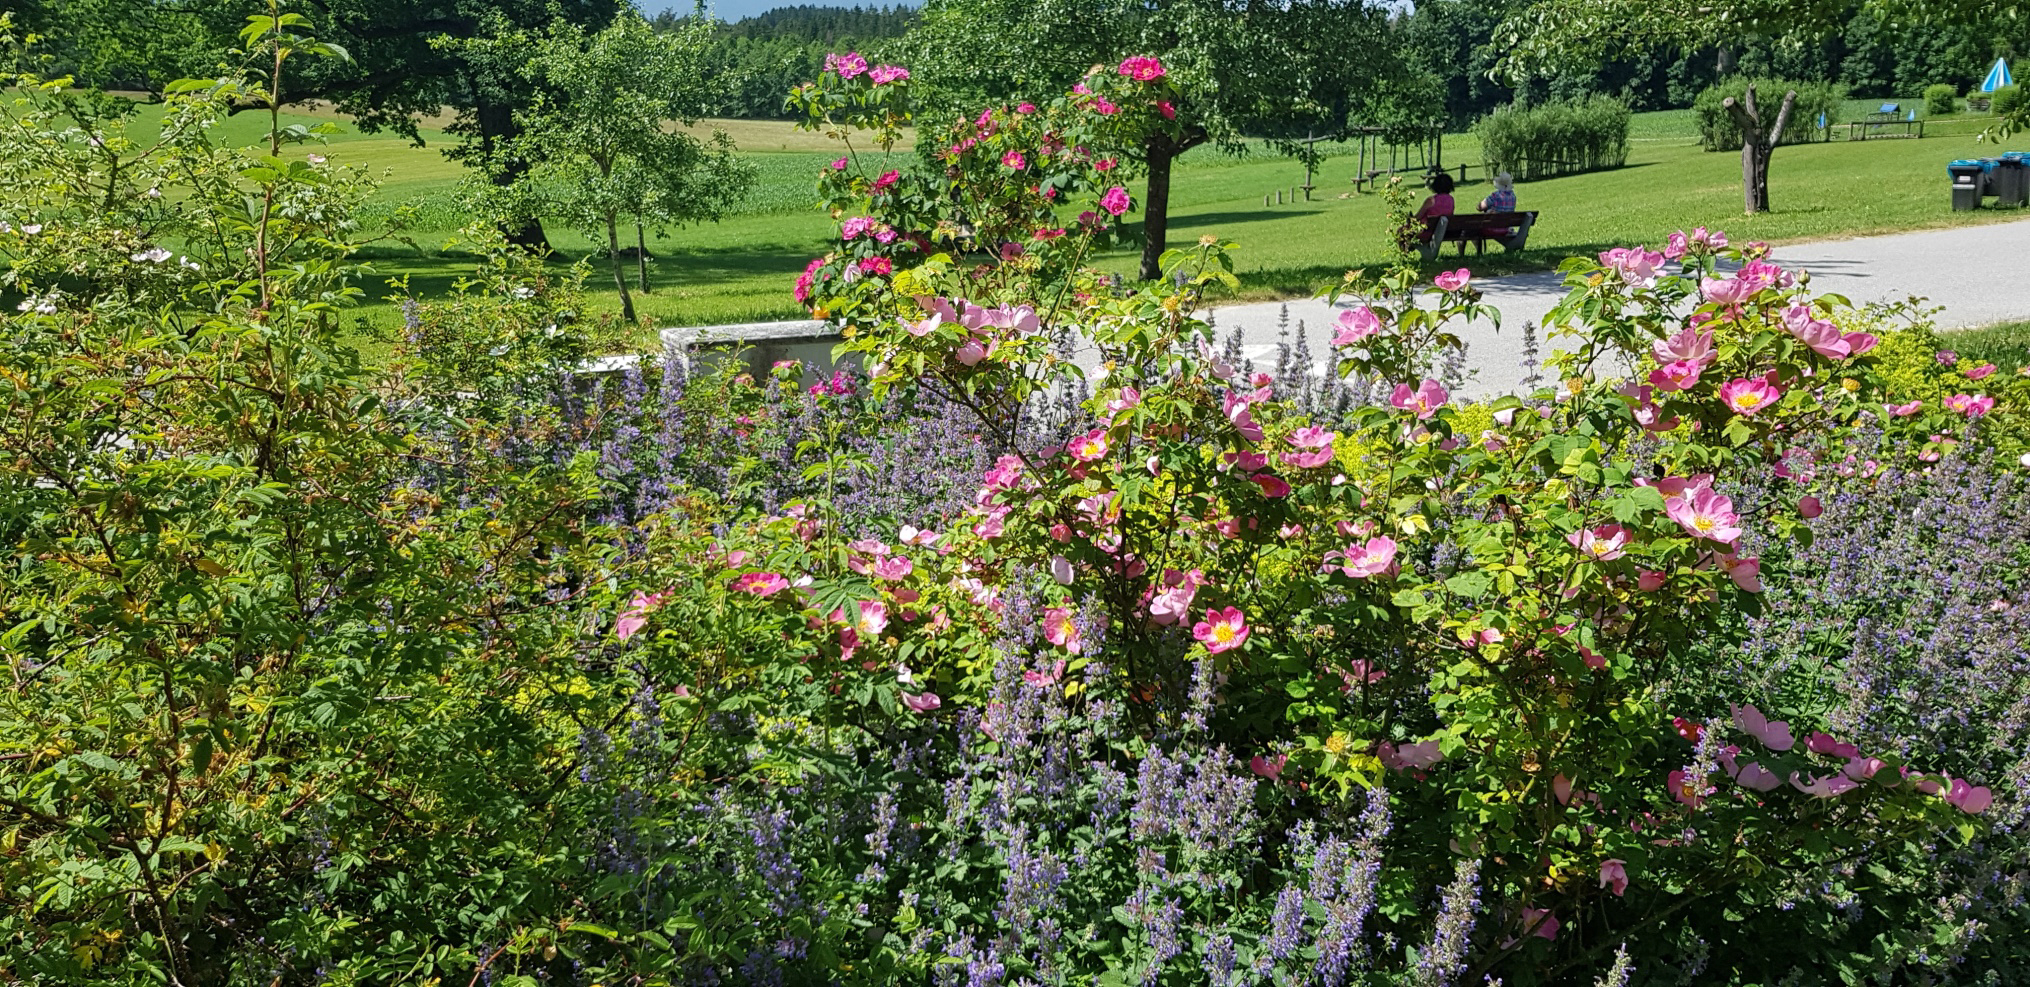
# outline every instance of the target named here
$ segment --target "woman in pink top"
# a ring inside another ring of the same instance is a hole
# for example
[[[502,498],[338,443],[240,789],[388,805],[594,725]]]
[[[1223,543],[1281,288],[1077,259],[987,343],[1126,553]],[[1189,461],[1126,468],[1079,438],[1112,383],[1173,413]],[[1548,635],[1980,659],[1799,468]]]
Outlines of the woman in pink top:
[[[1454,181],[1447,173],[1439,172],[1430,178],[1428,185],[1433,194],[1424,201],[1414,215],[1418,219],[1428,221],[1440,216],[1451,216],[1455,210],[1455,203],[1451,194],[1455,185]]]

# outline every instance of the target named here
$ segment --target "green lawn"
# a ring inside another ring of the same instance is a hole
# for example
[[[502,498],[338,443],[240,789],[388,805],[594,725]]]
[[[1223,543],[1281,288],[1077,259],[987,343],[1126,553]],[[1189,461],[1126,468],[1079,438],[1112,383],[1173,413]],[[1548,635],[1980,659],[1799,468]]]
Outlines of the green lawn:
[[[1962,117],[1932,121],[1926,139],[1823,143],[1780,148],[1771,171],[1773,212],[1749,219],[1741,214],[1739,156],[1698,150],[1688,110],[1636,115],[1627,167],[1519,185],[1520,207],[1543,212],[1526,253],[1469,258],[1468,264],[1491,273],[1549,268],[1568,255],[1634,242],[1657,243],[1670,230],[1700,225],[1723,227],[1737,240],[1782,242],[1989,222],[2026,215],[2020,211],[1950,212],[1944,163],[1997,150],[1973,137],[1992,119]],[[837,155],[822,137],[770,122],[722,121],[760,169],[762,184],[735,215],[719,223],[693,227],[652,245],[655,292],[636,301],[645,316],[658,325],[732,322],[796,316],[788,286],[809,259],[824,250],[834,224],[810,205],[809,176]],[[1172,197],[1172,242],[1186,243],[1208,233],[1238,241],[1247,298],[1309,294],[1350,268],[1375,265],[1386,258],[1379,196],[1352,192],[1352,149],[1335,149],[1317,176],[1313,202],[1263,206],[1264,196],[1302,183],[1302,164],[1258,151],[1238,158],[1205,147],[1181,160]],[[442,132],[424,131],[427,147],[384,136],[344,134],[322,150],[337,162],[369,166],[384,177],[380,209],[407,201],[421,206],[420,249],[384,244],[364,253],[379,277],[407,276],[418,293],[437,294],[473,267],[470,256],[440,248],[467,219],[457,189],[463,170],[441,157]],[[578,232],[553,223],[550,230],[560,266],[587,257],[593,244]],[[618,309],[604,269],[595,266],[588,302],[596,310]],[[264,131],[266,118],[246,113],[227,124],[227,138],[253,141]],[[1478,147],[1469,135],[1450,135],[1444,143],[1448,162],[1478,162]],[[1490,187],[1477,175],[1455,193],[1463,208],[1470,208]],[[369,323],[386,326],[397,317],[392,306],[376,302],[360,313]],[[1136,257],[1125,249],[1099,259],[1104,266],[1131,271]],[[291,115],[304,123],[329,115]]]
[[[1944,333],[1942,338],[1946,345],[1962,357],[1973,361],[1995,363],[2003,373],[2014,373],[2030,365],[2030,322],[2014,322]]]

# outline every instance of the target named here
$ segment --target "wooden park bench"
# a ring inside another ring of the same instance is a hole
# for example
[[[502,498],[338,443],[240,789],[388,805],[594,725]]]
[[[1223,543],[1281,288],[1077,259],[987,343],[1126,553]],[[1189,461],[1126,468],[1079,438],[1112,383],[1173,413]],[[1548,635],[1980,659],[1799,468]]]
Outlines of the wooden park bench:
[[[1439,257],[1443,243],[1458,243],[1458,254],[1463,257],[1468,241],[1474,243],[1476,254],[1483,253],[1485,244],[1490,240],[1499,243],[1508,251],[1523,250],[1538,213],[1534,211],[1493,213],[1464,213],[1437,217],[1428,221],[1429,236],[1422,249],[1425,261],[1434,261]]]

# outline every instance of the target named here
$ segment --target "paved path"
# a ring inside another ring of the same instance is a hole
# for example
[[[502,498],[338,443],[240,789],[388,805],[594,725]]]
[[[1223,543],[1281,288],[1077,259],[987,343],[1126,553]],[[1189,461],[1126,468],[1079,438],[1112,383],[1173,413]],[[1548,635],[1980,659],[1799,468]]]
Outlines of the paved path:
[[[1942,309],[1937,324],[1948,329],[2030,319],[2030,220],[1776,247],[1772,259],[1786,268],[1810,270],[1814,293],[1840,293],[1859,304],[1921,296]],[[1500,393],[1516,388],[1524,374],[1521,364],[1523,322],[1538,322],[1564,294],[1561,274],[1546,272],[1476,280],[1488,301],[1503,313],[1500,333],[1484,322],[1467,326],[1461,334],[1468,342],[1468,365],[1476,374],[1468,394]],[[1275,363],[1279,320],[1286,304],[1292,332],[1301,319],[1311,351],[1322,358],[1336,312],[1316,298],[1278,302],[1239,304],[1218,308],[1216,318],[1223,339],[1228,328],[1241,327],[1246,355],[1264,368]]]

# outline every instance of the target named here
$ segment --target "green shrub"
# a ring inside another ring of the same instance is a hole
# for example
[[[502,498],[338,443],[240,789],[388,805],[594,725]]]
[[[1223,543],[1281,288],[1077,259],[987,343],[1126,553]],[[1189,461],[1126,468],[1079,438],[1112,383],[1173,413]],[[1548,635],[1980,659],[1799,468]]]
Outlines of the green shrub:
[[[1702,146],[1709,151],[1739,150],[1742,145],[1741,131],[1723,105],[1726,98],[1741,99],[1750,85],[1754,86],[1758,107],[1766,114],[1773,113],[1786,93],[1794,90],[1799,94],[1779,142],[1794,143],[1807,139],[1816,131],[1821,113],[1831,123],[1845,98],[1845,87],[1837,84],[1766,78],[1736,77],[1710,86],[1697,96],[1692,107],[1694,119],[1700,133]]]
[[[1926,88],[1923,95],[1926,115],[1931,116],[1951,115],[1957,111],[1957,88],[1949,84],[1935,84]]]
[[[1521,181],[1621,166],[1626,160],[1630,111],[1626,105],[1609,97],[1589,96],[1583,99],[1525,108],[1517,106],[1502,107],[1478,122],[1472,130],[1481,142],[1484,163],[1492,170],[1507,170]]]
[[[2023,104],[2022,90],[2017,86],[2011,85],[1998,88],[1991,95],[1991,111],[1997,115],[2006,115],[2014,111]]]

